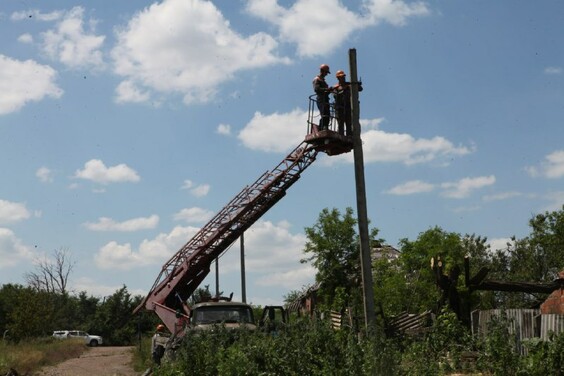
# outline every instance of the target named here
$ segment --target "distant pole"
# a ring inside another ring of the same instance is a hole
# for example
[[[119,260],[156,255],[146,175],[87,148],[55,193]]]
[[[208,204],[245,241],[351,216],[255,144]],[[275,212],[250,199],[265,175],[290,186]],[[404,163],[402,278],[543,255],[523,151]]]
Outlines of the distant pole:
[[[242,298],[242,302],[246,304],[246,284],[245,273],[246,275],[245,266],[244,244],[244,233],[242,233],[240,239],[240,249],[241,271],[241,282]]]
[[[376,318],[375,314],[372,271],[370,243],[368,227],[368,220],[364,170],[363,153],[361,137],[361,129],[359,119],[358,83],[357,74],[356,49],[349,49],[349,59],[351,79],[351,121],[353,133],[353,144],[355,171],[356,190],[358,221],[360,240],[360,256],[362,276],[364,305],[365,323],[368,332],[372,332],[376,326]]]
[[[216,286],[215,287],[216,293],[216,297],[220,298],[219,297],[220,292],[219,291],[219,258],[217,258],[215,264],[215,282]]]

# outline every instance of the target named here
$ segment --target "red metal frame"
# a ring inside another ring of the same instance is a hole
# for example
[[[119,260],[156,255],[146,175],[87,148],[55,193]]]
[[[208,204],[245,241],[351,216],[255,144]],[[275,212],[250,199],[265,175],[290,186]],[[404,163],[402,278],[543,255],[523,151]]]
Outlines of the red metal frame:
[[[236,239],[284,196],[289,188],[300,178],[300,174],[315,161],[318,152],[322,151],[330,155],[340,154],[352,150],[352,142],[349,138],[342,136],[331,130],[317,132],[317,126],[313,121],[313,108],[310,102],[310,116],[308,120],[309,133],[305,140],[288,155],[272,170],[266,172],[251,185],[246,187],[238,194],[174,255],[163,266],[149,293],[135,311],[136,312],[143,308],[156,312],[166,327],[174,334],[178,334],[179,329],[187,320],[189,313],[185,302],[210,272],[210,264],[232,245]]]

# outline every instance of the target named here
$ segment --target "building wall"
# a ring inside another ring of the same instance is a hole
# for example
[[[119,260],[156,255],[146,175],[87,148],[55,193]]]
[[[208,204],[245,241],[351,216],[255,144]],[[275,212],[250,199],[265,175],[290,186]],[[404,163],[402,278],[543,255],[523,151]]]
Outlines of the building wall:
[[[560,288],[560,289],[553,291],[545,301],[541,304],[540,309],[542,314],[564,314],[564,288]],[[564,271],[559,272],[559,279],[564,279]]]
[[[564,314],[564,289],[558,289],[551,294],[541,305],[540,308],[542,314]]]

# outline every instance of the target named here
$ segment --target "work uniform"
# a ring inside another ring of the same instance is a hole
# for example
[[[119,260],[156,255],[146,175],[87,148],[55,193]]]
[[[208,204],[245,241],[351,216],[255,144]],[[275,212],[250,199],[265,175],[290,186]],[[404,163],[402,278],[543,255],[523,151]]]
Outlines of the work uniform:
[[[313,89],[317,96],[317,106],[319,110],[321,118],[320,120],[319,129],[320,130],[328,129],[330,122],[330,110],[328,85],[323,76],[317,75],[313,81]]]
[[[166,345],[169,337],[160,332],[156,332],[153,336],[151,341],[152,355],[153,361],[159,366],[162,358],[164,354]]]
[[[344,135],[345,127],[346,127],[346,136],[352,136],[351,117],[351,86],[350,82],[345,82],[336,84],[333,88],[333,90],[335,101],[335,114],[337,119],[338,125],[338,132],[342,135]],[[358,89],[359,92],[363,90],[362,86],[363,85],[359,84]]]

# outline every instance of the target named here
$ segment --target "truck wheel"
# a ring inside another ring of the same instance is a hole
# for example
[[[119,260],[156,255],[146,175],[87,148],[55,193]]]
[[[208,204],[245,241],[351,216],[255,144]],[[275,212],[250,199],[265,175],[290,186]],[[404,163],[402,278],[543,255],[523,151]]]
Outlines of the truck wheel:
[[[92,340],[91,340],[89,344],[91,347],[95,347],[98,346],[98,341],[94,339]]]

